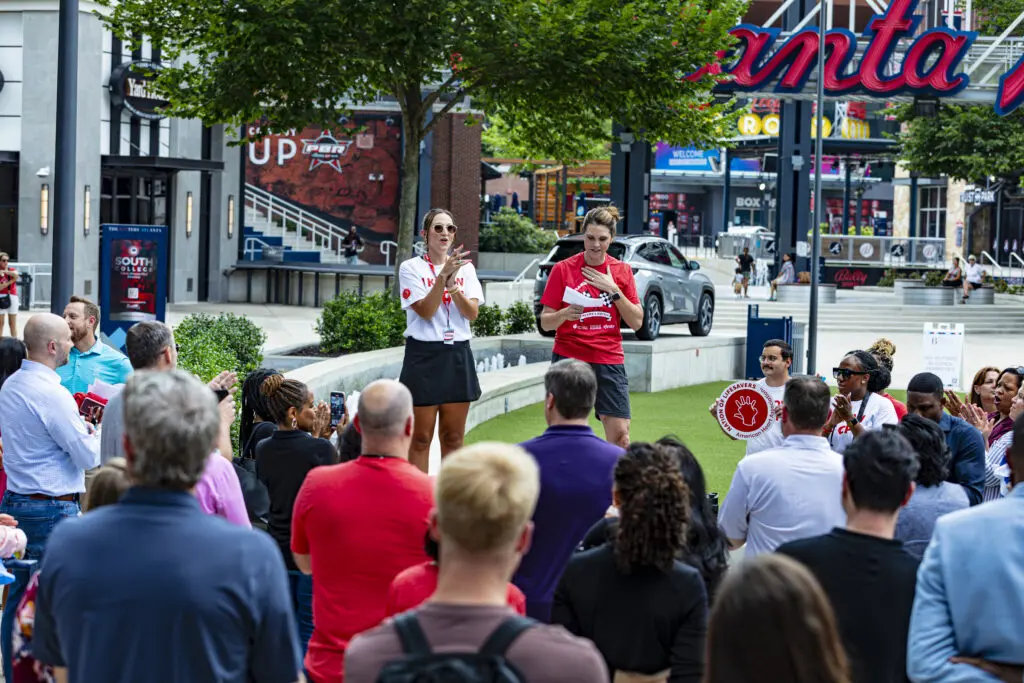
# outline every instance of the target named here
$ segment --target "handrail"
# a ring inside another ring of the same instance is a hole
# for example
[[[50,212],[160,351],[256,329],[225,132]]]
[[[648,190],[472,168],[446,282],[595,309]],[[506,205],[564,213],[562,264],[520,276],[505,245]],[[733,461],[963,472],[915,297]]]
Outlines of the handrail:
[[[1010,275],[1012,278],[1013,272],[1013,260],[1020,262],[1022,268],[1022,272],[1024,272],[1024,258],[1023,258],[1015,252],[1010,251]]]
[[[526,273],[535,265],[540,262],[541,259],[539,257],[534,259],[523,269],[519,273],[512,281],[513,284],[517,284],[521,282],[524,278]]]
[[[390,266],[390,254],[393,247],[397,254],[398,243],[390,240],[384,240],[379,243],[378,247],[380,252],[385,258],[385,265]]]
[[[272,246],[258,238],[249,236],[245,240],[243,250],[243,259],[251,254],[255,256],[256,249],[254,245],[258,245],[263,248]]]
[[[1002,266],[986,251],[983,250],[979,252],[982,259],[987,259],[993,265],[994,269],[993,275],[1002,277]]]
[[[293,248],[302,249],[301,241],[305,239],[313,243],[315,248],[325,250],[340,258],[342,250],[341,243],[348,231],[260,188],[247,183],[245,187],[245,204],[255,212],[262,215],[268,228],[276,222],[280,224],[284,239],[288,239],[289,225],[293,223],[295,227]]]

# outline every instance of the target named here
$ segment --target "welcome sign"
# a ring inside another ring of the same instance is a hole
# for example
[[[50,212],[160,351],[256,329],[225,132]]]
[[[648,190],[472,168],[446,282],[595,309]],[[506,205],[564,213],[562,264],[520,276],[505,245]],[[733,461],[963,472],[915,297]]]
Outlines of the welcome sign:
[[[922,18],[914,14],[919,0],[894,0],[883,13],[874,16],[861,36],[869,44],[857,63],[853,64],[857,50],[857,36],[851,31],[837,27],[826,32],[825,41],[827,50],[823,77],[826,96],[838,96],[859,92],[881,97],[903,95],[953,96],[968,86],[971,78],[958,70],[978,33],[941,27],[928,30],[912,38]],[[774,92],[791,94],[802,92],[816,66],[819,47],[818,28],[808,28],[796,32],[777,46],[781,30],[740,23],[729,32],[740,42],[733,52],[735,60],[728,64],[707,65],[687,77],[695,80],[705,74],[725,73],[732,77],[718,86],[722,91],[763,92],[770,83],[777,80]],[[1000,80],[994,108],[999,115],[1010,114],[1024,102],[1024,56]],[[884,73],[900,40],[911,40],[896,73]]]

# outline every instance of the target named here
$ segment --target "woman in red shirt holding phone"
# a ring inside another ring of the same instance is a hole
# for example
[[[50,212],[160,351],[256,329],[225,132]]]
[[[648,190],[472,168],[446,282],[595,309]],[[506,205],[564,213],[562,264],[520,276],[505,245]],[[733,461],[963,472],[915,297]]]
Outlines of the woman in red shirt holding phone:
[[[607,251],[615,236],[619,213],[615,206],[592,208],[583,219],[584,251],[558,263],[552,269],[541,300],[543,307],[539,321],[544,330],[556,332],[552,362],[570,357],[588,363],[596,373],[598,384],[595,410],[604,427],[606,440],[625,448],[629,443],[630,409],[628,380],[624,366],[620,318],[634,331],[642,326],[644,313],[640,305],[631,267],[608,255]]]

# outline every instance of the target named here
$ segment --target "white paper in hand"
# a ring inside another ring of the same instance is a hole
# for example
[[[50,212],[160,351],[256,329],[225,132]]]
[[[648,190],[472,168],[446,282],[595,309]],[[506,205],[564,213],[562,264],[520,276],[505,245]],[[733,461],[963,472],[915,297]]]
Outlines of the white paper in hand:
[[[602,300],[598,298],[592,298],[576,290],[566,286],[563,295],[563,302],[572,305],[577,305],[586,308],[591,308],[602,307],[604,304]]]

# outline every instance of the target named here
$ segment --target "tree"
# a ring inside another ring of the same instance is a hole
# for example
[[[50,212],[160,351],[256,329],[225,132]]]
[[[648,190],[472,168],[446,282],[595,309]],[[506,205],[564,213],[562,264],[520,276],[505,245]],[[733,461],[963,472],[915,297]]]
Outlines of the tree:
[[[532,169],[538,166],[530,160],[537,160],[534,151],[528,143],[524,143],[522,134],[512,128],[498,115],[489,115],[481,136],[485,156],[512,158],[525,160],[516,168]],[[572,156],[573,160],[583,161],[610,158],[610,142],[612,135],[612,123],[610,119],[605,124],[599,137],[588,140],[584,138],[578,140],[579,148]]]
[[[466,104],[500,117],[529,156],[569,161],[584,157],[595,139],[607,139],[606,122],[612,118],[632,128],[637,137],[712,147],[724,132],[721,122],[729,105],[711,102],[712,74],[691,82],[681,77],[708,63],[732,42],[727,32],[744,11],[745,0],[383,0],[105,0],[105,22],[115,35],[130,43],[145,35],[161,47],[166,65],[156,75],[155,87],[169,100],[169,115],[240,127],[260,123],[251,137],[312,125],[333,127],[350,106],[375,102],[380,95],[393,95],[401,109],[404,145],[397,264],[412,255],[420,143],[438,119]]]
[[[938,176],[942,174],[972,182],[989,177],[1017,178],[1024,170],[1024,112],[1018,110],[1005,117],[997,115],[990,104],[970,105],[942,104],[936,118],[914,118],[911,105],[903,105],[897,109],[899,120],[909,125],[899,136],[899,156],[908,168],[927,176]]]

